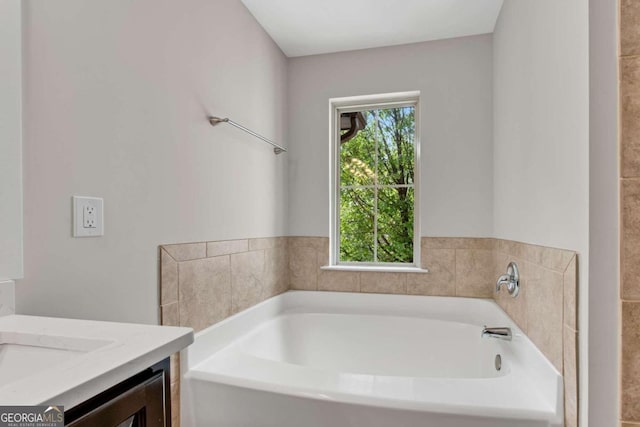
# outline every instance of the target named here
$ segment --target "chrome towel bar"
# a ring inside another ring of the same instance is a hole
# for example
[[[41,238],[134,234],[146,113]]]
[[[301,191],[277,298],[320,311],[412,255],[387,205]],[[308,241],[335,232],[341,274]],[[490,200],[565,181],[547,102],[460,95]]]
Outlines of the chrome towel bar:
[[[209,123],[214,127],[220,123],[227,123],[257,138],[273,146],[274,153],[277,155],[287,151],[287,149],[272,141],[249,129],[233,121],[228,118],[222,118],[210,116],[208,119]]]

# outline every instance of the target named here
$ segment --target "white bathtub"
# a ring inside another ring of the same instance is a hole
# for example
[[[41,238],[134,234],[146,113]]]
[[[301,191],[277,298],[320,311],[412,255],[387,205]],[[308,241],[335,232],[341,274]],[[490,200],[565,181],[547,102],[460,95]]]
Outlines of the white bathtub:
[[[197,334],[194,344],[182,353],[182,426],[249,427],[425,427],[558,427],[563,425],[562,377],[496,304],[489,300],[458,298],[290,291],[251,308]],[[483,325],[512,327],[514,339],[510,342],[480,337]],[[502,362],[501,371],[495,369],[495,357],[500,354]]]

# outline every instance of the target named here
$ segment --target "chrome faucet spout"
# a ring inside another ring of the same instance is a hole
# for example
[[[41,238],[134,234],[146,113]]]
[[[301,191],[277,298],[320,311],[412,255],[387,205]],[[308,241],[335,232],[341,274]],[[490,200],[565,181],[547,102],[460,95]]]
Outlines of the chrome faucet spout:
[[[485,326],[482,331],[481,336],[483,338],[493,338],[508,341],[512,341],[512,333],[511,328],[507,327],[489,327]]]

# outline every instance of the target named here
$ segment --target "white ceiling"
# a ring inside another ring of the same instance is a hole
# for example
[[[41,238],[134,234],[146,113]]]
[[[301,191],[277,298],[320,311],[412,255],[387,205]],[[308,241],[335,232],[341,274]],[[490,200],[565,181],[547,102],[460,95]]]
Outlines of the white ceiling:
[[[411,43],[488,33],[492,33],[504,0],[241,0],[287,56],[291,57]]]

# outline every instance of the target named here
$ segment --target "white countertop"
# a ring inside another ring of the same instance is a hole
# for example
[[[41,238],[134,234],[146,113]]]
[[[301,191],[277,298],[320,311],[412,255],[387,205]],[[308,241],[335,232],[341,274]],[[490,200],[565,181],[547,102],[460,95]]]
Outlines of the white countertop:
[[[5,353],[0,353],[0,368],[7,367],[12,363],[20,373],[5,370],[5,379],[0,382],[0,405],[36,405],[40,404],[63,405],[67,410],[190,345],[193,341],[193,331],[189,328],[119,323],[18,315],[0,316],[0,345],[4,344]],[[48,352],[44,360],[41,351]]]

